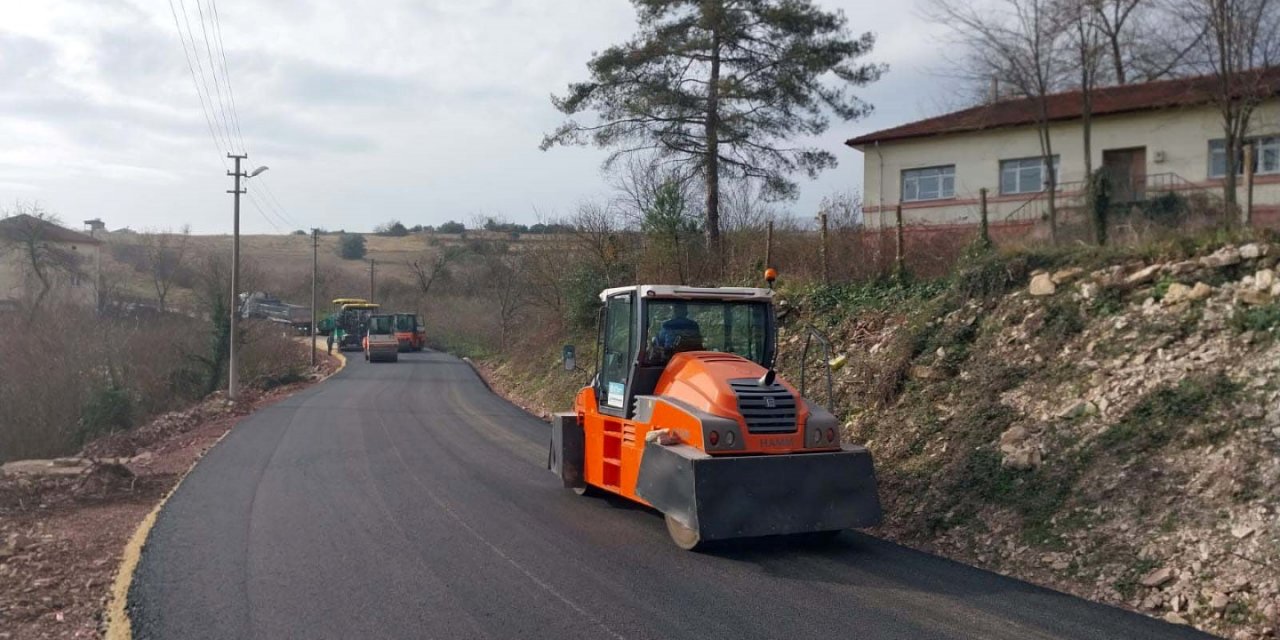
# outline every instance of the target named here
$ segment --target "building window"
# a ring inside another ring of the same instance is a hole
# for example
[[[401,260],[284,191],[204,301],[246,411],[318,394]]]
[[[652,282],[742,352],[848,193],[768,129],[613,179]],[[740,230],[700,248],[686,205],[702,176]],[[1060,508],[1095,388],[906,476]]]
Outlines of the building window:
[[[1280,173],[1280,137],[1267,137],[1251,138],[1246,141],[1255,144],[1254,170],[1256,174],[1273,174]],[[1209,141],[1209,178],[1223,178],[1226,174],[1226,155],[1224,138]],[[1238,175],[1244,175],[1244,149],[1242,144],[1238,152],[1236,164]]]
[[[955,165],[903,170],[902,175],[902,202],[908,202],[954,198]]]
[[[1044,169],[1045,164],[1042,157],[1035,157],[1000,161],[1000,193],[1005,194],[1016,194],[1037,193],[1045,190],[1047,181]],[[1055,155],[1053,161],[1055,172],[1055,185],[1060,171],[1059,157]]]

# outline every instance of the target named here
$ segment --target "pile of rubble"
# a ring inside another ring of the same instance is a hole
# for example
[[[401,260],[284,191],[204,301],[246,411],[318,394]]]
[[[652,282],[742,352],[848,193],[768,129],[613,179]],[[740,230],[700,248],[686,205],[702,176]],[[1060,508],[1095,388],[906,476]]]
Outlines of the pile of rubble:
[[[225,392],[218,391],[192,407],[159,415],[147,424],[130,430],[113,433],[89,443],[81,453],[79,457],[92,459],[115,458],[131,458],[146,454],[146,450],[154,443],[162,441],[211,420],[231,416],[242,415],[248,411],[253,399],[247,397],[236,403],[226,398]]]

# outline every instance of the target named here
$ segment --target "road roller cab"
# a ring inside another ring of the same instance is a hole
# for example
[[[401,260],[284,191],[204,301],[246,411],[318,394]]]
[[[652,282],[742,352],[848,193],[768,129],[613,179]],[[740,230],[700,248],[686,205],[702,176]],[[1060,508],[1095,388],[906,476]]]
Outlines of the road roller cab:
[[[595,379],[577,394],[573,413],[558,414],[553,422],[550,465],[567,486],[581,493],[592,489],[612,492],[663,511],[673,540],[685,549],[716,539],[835,531],[879,523],[880,511],[871,456],[863,446],[842,445],[837,419],[824,408],[805,399],[773,370],[777,332],[770,288],[699,288],[664,285],[640,285],[603,291]]]

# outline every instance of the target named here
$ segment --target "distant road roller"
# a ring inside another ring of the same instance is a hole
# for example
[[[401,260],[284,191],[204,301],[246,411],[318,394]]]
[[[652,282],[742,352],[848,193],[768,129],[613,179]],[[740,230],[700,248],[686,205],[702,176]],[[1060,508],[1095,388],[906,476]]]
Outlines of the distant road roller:
[[[769,535],[824,534],[879,524],[882,515],[872,457],[866,447],[842,444],[839,421],[826,409],[804,398],[774,371],[777,332],[771,288],[699,288],[665,285],[636,285],[603,291],[595,379],[577,394],[573,412],[556,414],[553,421],[548,466],[576,493],[611,492],[662,511],[672,541],[688,551],[708,541]]]

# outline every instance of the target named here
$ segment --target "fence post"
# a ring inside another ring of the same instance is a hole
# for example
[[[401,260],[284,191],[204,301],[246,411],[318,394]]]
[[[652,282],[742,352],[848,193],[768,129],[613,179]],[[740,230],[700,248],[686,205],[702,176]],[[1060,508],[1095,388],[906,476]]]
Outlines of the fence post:
[[[772,267],[772,251],[774,227],[774,223],[772,219],[767,221],[766,230],[766,244],[765,251],[764,266],[766,269]]]
[[[985,187],[979,189],[980,205],[980,242],[984,248],[989,248],[991,245],[988,222],[988,189]]]
[[[820,250],[822,274],[822,280],[824,284],[829,284],[830,280],[829,274],[828,217],[827,213],[824,211],[818,214],[820,226]]]
[[[1254,184],[1254,156],[1255,152],[1253,143],[1249,142],[1244,145],[1244,168],[1245,190],[1245,204],[1242,211],[1242,221],[1244,228],[1250,226],[1252,221],[1252,216]]]
[[[905,273],[904,229],[902,209],[902,203],[897,203],[895,210],[896,223],[895,244],[895,277],[901,278]]]

